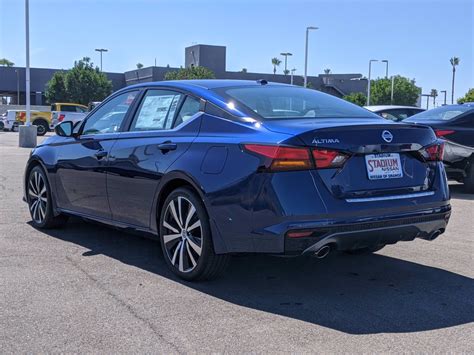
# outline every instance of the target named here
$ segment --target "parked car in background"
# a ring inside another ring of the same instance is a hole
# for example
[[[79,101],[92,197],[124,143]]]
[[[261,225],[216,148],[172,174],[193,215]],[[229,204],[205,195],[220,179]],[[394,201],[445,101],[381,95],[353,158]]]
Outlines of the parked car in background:
[[[51,124],[51,116],[50,112],[42,111],[30,110],[30,120],[33,125],[37,126],[37,135],[42,136],[46,134],[50,130]],[[15,121],[12,130],[17,130],[19,125],[25,124],[26,120],[26,110],[17,110],[15,114]]]
[[[74,127],[71,121],[56,126],[56,135],[47,139],[33,150],[25,170],[24,194],[35,228],[49,228],[64,223],[70,214],[147,234],[160,240],[165,260],[171,270],[184,280],[211,279],[222,271],[233,253],[266,253],[323,257],[336,250],[355,254],[376,252],[388,244],[420,238],[433,240],[445,231],[450,215],[449,191],[442,162],[443,143],[429,127],[390,122],[360,107],[319,91],[265,81],[221,80],[191,80],[145,83],[125,88],[111,95],[82,122]]]
[[[434,129],[436,135],[445,140],[444,151],[444,161],[448,178],[464,183],[467,191],[474,193],[474,103],[466,103],[455,105],[447,105],[429,110],[411,117],[403,122],[420,124],[429,126]]]
[[[397,122],[402,121],[407,118],[421,112],[425,111],[424,109],[417,107],[409,106],[387,105],[375,105],[371,106],[365,106],[365,108],[383,117],[383,118]]]
[[[6,130],[5,126],[7,123],[7,112],[4,112],[0,117],[0,130]]]
[[[84,119],[89,111],[87,106],[79,104],[73,103],[53,103],[51,106],[51,120],[52,122],[51,127],[54,128],[58,124],[65,121],[70,121],[74,123],[74,124]]]

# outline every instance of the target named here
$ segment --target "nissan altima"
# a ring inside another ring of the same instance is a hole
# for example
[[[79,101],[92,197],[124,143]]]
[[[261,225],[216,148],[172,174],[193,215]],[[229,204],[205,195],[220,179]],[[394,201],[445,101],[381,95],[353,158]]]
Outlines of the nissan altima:
[[[342,251],[352,254],[375,252],[388,244],[420,238],[432,241],[445,231],[450,215],[449,193],[443,163],[443,144],[429,127],[390,122],[364,109],[332,96],[314,90],[264,81],[206,80],[145,83],[124,88],[108,97],[80,123],[64,122],[56,127],[56,133],[33,150],[26,167],[24,183],[24,199],[28,203],[33,225],[38,228],[58,227],[66,222],[69,216],[77,216],[159,238],[166,262],[171,270],[184,280],[212,279],[223,271],[233,253],[261,253],[325,257],[329,252]]]

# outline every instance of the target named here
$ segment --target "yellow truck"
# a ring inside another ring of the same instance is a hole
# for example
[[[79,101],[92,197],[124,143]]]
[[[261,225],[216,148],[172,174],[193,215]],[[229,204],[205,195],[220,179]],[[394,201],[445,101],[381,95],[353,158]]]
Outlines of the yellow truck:
[[[85,117],[88,110],[87,106],[74,103],[52,103],[50,112],[42,111],[31,111],[31,115],[30,119],[32,124],[37,126],[37,133],[40,137],[44,135],[50,130],[54,129],[55,125],[56,125],[64,120],[79,121]],[[22,110],[16,111],[15,124],[12,128],[14,130],[20,125],[26,124],[26,111]]]

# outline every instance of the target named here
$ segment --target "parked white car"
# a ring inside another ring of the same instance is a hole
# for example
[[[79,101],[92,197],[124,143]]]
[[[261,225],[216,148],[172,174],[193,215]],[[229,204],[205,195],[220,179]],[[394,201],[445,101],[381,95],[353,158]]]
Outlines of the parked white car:
[[[381,116],[386,119],[398,122],[403,120],[415,114],[425,111],[425,110],[419,107],[411,106],[389,105],[372,105],[363,107]]]

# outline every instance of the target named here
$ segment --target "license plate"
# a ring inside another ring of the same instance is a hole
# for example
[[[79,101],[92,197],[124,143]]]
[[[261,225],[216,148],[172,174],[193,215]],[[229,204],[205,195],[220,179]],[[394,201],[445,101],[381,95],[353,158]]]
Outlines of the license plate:
[[[403,173],[401,165],[400,156],[398,153],[384,153],[380,154],[371,154],[365,156],[367,170],[369,179],[372,180],[399,178],[403,177]]]

